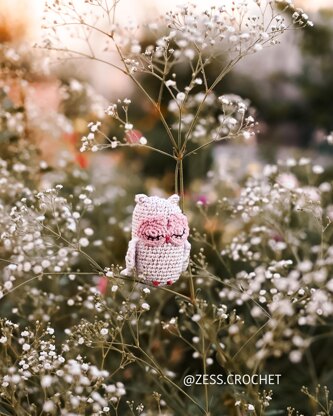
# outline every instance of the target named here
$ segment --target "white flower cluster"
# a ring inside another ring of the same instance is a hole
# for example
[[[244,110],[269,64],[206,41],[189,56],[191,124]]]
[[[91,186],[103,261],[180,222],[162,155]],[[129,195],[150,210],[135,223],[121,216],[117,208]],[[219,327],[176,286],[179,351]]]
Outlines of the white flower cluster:
[[[88,125],[89,131],[88,135],[82,137],[81,141],[82,145],[79,151],[83,152],[90,150],[94,152],[108,148],[114,149],[120,146],[142,145],[143,146],[147,144],[147,140],[139,131],[135,130],[133,124],[129,122],[128,115],[128,108],[131,103],[130,99],[126,98],[123,100],[118,100],[117,104],[115,103],[110,104],[105,110],[105,114],[109,116],[114,120],[118,122],[119,127],[124,130],[125,135],[121,141],[115,137],[109,138],[101,129],[101,121],[91,122]],[[102,143],[98,143],[97,136],[101,136],[106,142]],[[119,106],[120,106],[122,112],[120,115]]]
[[[189,95],[182,109],[181,130],[186,135],[191,127],[195,116],[196,107],[202,103],[201,112],[190,135],[190,140],[195,143],[204,143],[208,141],[219,141],[228,138],[243,138],[248,139],[254,135],[255,121],[251,114],[252,112],[249,101],[233,94],[225,95],[217,97],[212,91],[204,101],[204,93],[200,92],[193,95]],[[169,111],[177,119],[179,108],[176,100],[170,100],[168,107]],[[174,129],[178,128],[178,120],[173,125]]]
[[[271,7],[267,8],[266,1],[234,1],[231,5],[224,5],[219,7],[213,6],[209,9],[203,11],[193,3],[179,7],[179,11],[166,13],[166,22],[171,31],[169,35],[163,38],[159,46],[163,45],[163,52],[170,51],[169,44],[171,40],[180,48],[172,53],[177,58],[193,59],[199,51],[207,51],[209,57],[216,53],[220,56],[227,51],[230,53],[243,51],[254,52],[261,50],[264,46],[276,43],[277,37],[286,31],[289,26],[282,14],[274,10],[275,3],[284,6],[286,10],[293,12],[293,20],[295,24],[302,26],[312,26],[312,22],[308,20],[308,16],[300,9],[296,9],[290,1],[269,1]],[[269,25],[265,24],[266,20],[270,21]],[[268,20],[268,12],[272,14]]]
[[[182,6],[175,11],[170,11],[157,22],[148,23],[140,35],[141,27],[133,22],[123,28],[111,18],[111,11],[116,4],[109,8],[93,3],[84,10],[79,12],[74,2],[66,7],[60,3],[47,2],[47,10],[56,16],[48,41],[53,37],[55,42],[54,48],[73,55],[77,53],[93,60],[99,60],[107,63],[129,77],[146,97],[156,111],[173,147],[173,152],[167,153],[172,158],[177,151],[184,153],[189,139],[210,137],[209,143],[229,137],[243,136],[246,140],[252,137],[254,122],[251,114],[244,116],[248,106],[233,97],[223,97],[221,102],[224,109],[233,105],[233,112],[218,116],[218,122],[210,114],[206,119],[202,113],[212,100],[212,91],[243,57],[259,51],[265,47],[278,43],[279,37],[294,25],[300,27],[311,25],[307,15],[300,10],[295,8],[291,1],[255,0],[236,0],[229,5],[215,6],[205,10],[193,4]],[[129,98],[109,106],[105,113],[116,120],[125,133],[124,139],[120,140],[116,137],[109,137],[100,128],[99,122],[91,124],[89,133],[82,138],[81,152],[89,150],[94,152],[107,148],[115,148],[120,146],[147,145],[147,139],[138,131],[133,129],[133,123],[128,120],[128,108]],[[85,34],[88,50],[93,51],[88,36],[94,34],[100,38],[104,53],[111,50],[117,53],[121,63],[107,60],[96,51],[90,55],[63,46],[57,24],[67,28],[71,35],[82,39],[81,28]],[[157,94],[150,92],[144,81],[134,75],[139,71],[160,84]],[[171,130],[166,116],[161,110],[161,104],[165,97],[169,102],[168,110],[176,117]],[[143,46],[139,39],[143,32],[151,40],[151,35],[147,30],[153,33],[152,43]],[[181,62],[187,74],[179,83],[177,79],[178,66]],[[102,21],[107,17],[109,25],[108,30],[94,18],[100,15]],[[208,69],[213,65],[218,65],[217,75],[210,77]],[[289,24],[285,17],[286,10],[294,16]],[[72,82],[72,88],[76,91],[82,89],[77,82]],[[150,147],[150,149],[167,154],[159,148]],[[120,115],[119,106],[123,108],[124,116]],[[99,138],[104,138],[101,144],[97,139],[97,132]],[[176,139],[173,129],[178,130]]]
[[[70,35],[80,38],[79,34],[73,22],[81,25],[87,34],[94,33],[100,37],[101,50],[109,50],[113,48],[108,34],[112,32],[112,39],[116,44],[128,72],[132,74],[138,71],[146,71],[160,73],[161,69],[158,63],[165,60],[172,64],[183,60],[192,61],[200,54],[206,54],[209,60],[212,56],[219,57],[226,53],[251,53],[261,50],[264,46],[276,43],[278,37],[288,29],[290,25],[285,20],[283,16],[284,11],[289,11],[292,15],[293,24],[297,27],[311,26],[308,16],[300,9],[296,9],[291,1],[273,0],[264,1],[254,0],[238,0],[229,5],[216,6],[203,10],[192,3],[178,7],[178,11],[171,11],[162,16],[159,21],[146,24],[146,28],[157,37],[156,41],[146,46],[141,45],[138,39],[141,27],[133,22],[123,27],[116,23],[109,23],[109,32],[105,31],[104,25],[96,25],[96,19],[101,22],[111,18],[110,14],[112,7],[87,7],[83,10],[78,11],[74,2],[66,7],[60,3],[48,1],[46,11],[52,18],[53,25],[45,28],[45,35],[44,47],[57,49],[62,45],[61,51],[76,55],[70,46],[66,49],[63,44],[59,44],[62,38],[58,32],[57,24],[63,26],[67,24],[67,29]],[[283,12],[276,10],[276,5],[282,8]],[[97,3],[89,2],[95,6],[102,6]]]
[[[22,345],[22,354],[20,359],[6,370],[7,375],[3,377],[0,386],[2,397],[6,397],[13,393],[20,384],[20,390],[26,394],[33,395],[36,389],[31,382],[36,376],[40,379],[40,384],[44,392],[45,400],[42,396],[36,397],[36,404],[44,400],[43,410],[53,413],[56,408],[61,408],[61,414],[69,415],[73,412],[80,412],[84,409],[91,414],[101,414],[110,403],[117,404],[126,391],[122,382],[109,383],[110,375],[108,371],[100,369],[95,365],[84,361],[80,354],[71,359],[66,349],[61,353],[57,352],[57,348],[54,343],[54,330],[50,327],[38,335],[27,328],[20,332],[19,326],[3,319],[0,323],[1,332],[6,334],[10,340],[4,340],[5,336],[1,337],[1,344]]]
[[[4,283],[0,287],[1,296],[13,289],[14,283],[17,279],[24,280],[32,273],[36,277],[44,275],[56,275],[68,270],[70,265],[78,261],[80,247],[88,247],[94,232],[89,226],[83,227],[82,234],[77,234],[80,228],[82,211],[91,211],[94,205],[91,195],[93,189],[90,185],[77,190],[76,201],[75,205],[65,197],[60,195],[62,184],[41,192],[27,192],[23,186],[22,182],[7,174],[5,162],[1,162],[3,175],[2,185],[4,190],[8,189],[7,198],[11,196],[14,200],[12,206],[7,204],[1,205],[2,213],[1,219],[2,231],[0,237],[3,244],[4,251],[3,255],[10,256],[10,261],[2,268]]]
[[[309,333],[309,327],[315,327],[329,321],[333,315],[333,282],[331,277],[333,261],[333,252],[331,244],[331,182],[325,181],[326,170],[320,163],[312,163],[307,157],[282,159],[275,165],[267,165],[250,176],[241,188],[237,183],[233,204],[226,205],[228,216],[227,223],[223,225],[225,241],[219,257],[230,277],[223,277],[223,287],[219,292],[220,299],[227,305],[249,306],[252,319],[265,325],[265,330],[256,335],[255,349],[251,351],[254,360],[249,359],[249,365],[269,357],[281,357],[286,354],[291,362],[296,363],[301,361],[306,351],[314,340]],[[207,273],[206,280],[210,276],[203,252],[193,258],[195,267]],[[196,230],[193,238],[209,245],[208,237],[201,238]],[[256,333],[258,327],[246,322],[249,334]],[[233,263],[242,269],[232,278]],[[305,172],[312,177],[312,186],[308,186],[308,180],[304,181]],[[228,330],[235,334],[240,334],[239,326],[233,326]],[[209,286],[203,278],[200,285]]]
[[[258,266],[252,273],[240,272],[237,276],[237,287],[233,288],[226,287],[220,293],[220,298],[232,300],[236,298],[239,305],[253,301],[253,305],[251,309],[251,314],[254,319],[267,320],[269,330],[260,337],[256,344],[258,350],[256,354],[259,359],[272,355],[278,357],[285,353],[289,353],[290,360],[294,362],[300,361],[304,352],[310,343],[306,330],[302,332],[302,327],[313,326],[321,322],[323,317],[329,317],[333,315],[332,300],[332,292],[328,283],[326,289],[322,288],[323,283],[327,282],[327,273],[325,269],[314,266],[315,270],[306,274],[302,270],[304,265],[298,264],[295,269],[293,260],[284,260],[279,262],[274,261],[266,267]],[[283,334],[283,342],[280,338]]]

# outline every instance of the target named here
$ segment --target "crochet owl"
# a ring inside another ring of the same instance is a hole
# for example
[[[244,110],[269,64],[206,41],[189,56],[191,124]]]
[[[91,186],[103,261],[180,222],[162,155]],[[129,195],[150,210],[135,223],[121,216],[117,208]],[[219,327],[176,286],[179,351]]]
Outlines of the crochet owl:
[[[156,286],[163,285],[170,285],[176,282],[182,272],[186,270],[188,265],[191,246],[187,239],[189,234],[189,229],[186,216],[182,214],[179,204],[179,195],[174,195],[166,199],[154,196],[150,197],[143,194],[138,194],[135,198],[136,205],[133,213],[132,224],[132,238],[129,243],[126,258],[126,269],[121,273],[127,276],[136,272],[138,278],[147,284]]]

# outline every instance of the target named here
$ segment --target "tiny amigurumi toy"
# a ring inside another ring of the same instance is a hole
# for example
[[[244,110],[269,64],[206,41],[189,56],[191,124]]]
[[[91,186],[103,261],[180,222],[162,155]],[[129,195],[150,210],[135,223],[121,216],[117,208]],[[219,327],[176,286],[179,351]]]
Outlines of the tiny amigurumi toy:
[[[189,263],[189,258],[191,245],[187,240],[189,234],[189,230],[187,218],[181,211],[179,204],[179,195],[174,195],[166,199],[154,196],[150,197],[143,194],[138,194],[135,198],[136,205],[133,213],[132,226],[132,238],[129,244],[126,259],[126,268],[121,274],[128,275],[135,272],[140,280],[147,284],[156,286],[163,285],[170,285],[177,281],[181,273],[186,270]]]

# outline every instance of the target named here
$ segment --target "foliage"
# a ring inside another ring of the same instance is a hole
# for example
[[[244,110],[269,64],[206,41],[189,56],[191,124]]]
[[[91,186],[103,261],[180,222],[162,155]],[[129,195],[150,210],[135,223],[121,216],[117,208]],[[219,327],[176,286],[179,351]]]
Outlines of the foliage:
[[[265,8],[261,2],[254,2],[260,12],[271,11],[273,19],[263,32],[264,15],[248,20],[245,2],[241,2],[238,11],[242,24],[228,20],[228,9],[211,9],[199,25],[195,9],[183,8],[164,17],[174,35],[163,34],[142,53],[135,36],[120,36],[112,22],[114,9],[96,0],[87,4],[110,18],[110,33],[98,28],[119,50],[124,72],[146,96],[159,115],[165,134],[161,139],[170,143],[167,151],[151,145],[150,140],[135,129],[129,116],[130,99],[126,98],[107,106],[105,121],[100,121],[102,98],[93,96],[90,86],[73,79],[58,85],[61,103],[42,131],[57,132],[60,143],[70,133],[75,138],[83,132],[77,120],[83,118],[88,126],[82,141],[83,151],[93,150],[89,165],[78,158],[77,145],[59,153],[55,163],[47,163],[40,153],[38,112],[31,112],[28,99],[15,103],[8,77],[2,79],[1,118],[1,146],[6,152],[0,162],[0,259],[2,278],[1,289],[0,352],[1,356],[0,413],[8,415],[187,415],[268,415],[299,412],[329,415],[332,408],[327,388],[316,388],[317,384],[332,384],[330,363],[320,361],[328,356],[332,342],[331,332],[333,307],[332,252],[333,232],[332,169],[323,162],[313,161],[301,154],[269,164],[257,161],[235,167],[235,158],[218,159],[205,178],[189,184],[185,192],[182,174],[183,159],[190,159],[208,144],[230,137],[246,139],[253,136],[254,119],[248,102],[235,95],[215,96],[213,88],[241,57],[276,39],[286,28],[270,1]],[[121,275],[135,193],[142,191],[142,177],[136,168],[122,161],[120,147],[132,147],[158,154],[175,160],[175,187],[182,195],[191,226],[192,256],[189,269],[173,287],[149,287]],[[281,382],[274,385],[201,383],[185,386],[183,377],[196,374],[221,375],[281,374]],[[205,78],[205,68],[216,53],[214,38],[222,43],[226,40],[230,59],[215,81]],[[151,97],[136,74],[142,71],[162,78],[158,96]],[[193,68],[193,76],[185,86],[178,85],[171,72],[179,69],[180,59]],[[55,21],[54,28],[75,16],[73,2],[65,10],[59,1],[49,7],[66,21]],[[31,69],[24,75],[11,68],[25,98],[31,87]],[[78,21],[84,26],[83,41],[90,43],[89,27],[84,14]],[[304,26],[308,18],[293,9],[293,23]],[[170,94],[168,113],[162,111],[160,104],[164,92]],[[105,128],[109,115],[113,120],[109,127],[120,135],[110,138]],[[240,154],[242,146],[236,142],[221,148],[225,155],[233,145]],[[114,148],[115,158],[96,150]],[[256,145],[249,141],[246,153]],[[73,101],[78,110],[69,108]]]

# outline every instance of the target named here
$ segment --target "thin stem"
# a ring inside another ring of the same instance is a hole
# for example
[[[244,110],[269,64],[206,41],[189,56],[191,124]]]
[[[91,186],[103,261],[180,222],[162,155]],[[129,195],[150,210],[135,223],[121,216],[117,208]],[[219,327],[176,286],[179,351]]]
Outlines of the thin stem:
[[[84,255],[91,264],[96,267],[96,270],[98,270],[104,273],[104,269],[87,253],[83,251],[80,247],[75,244],[71,243],[61,235],[56,232],[51,228],[42,224],[41,224],[43,228],[44,228],[50,232],[54,235],[61,239],[70,247],[74,250]]]
[[[194,398],[188,394],[179,386],[175,383],[168,377],[167,377],[159,366],[152,357],[152,356],[148,354],[140,347],[139,348],[139,349],[143,355],[149,359],[152,363],[152,367],[159,372],[162,378],[164,379],[174,387],[180,392],[183,394],[196,405],[199,409],[203,411],[204,410]]]
[[[182,125],[182,107],[180,107],[179,110],[179,115],[178,132],[178,148],[182,147],[181,146],[181,133],[182,127],[181,129]]]
[[[205,339],[205,335],[203,332],[202,337],[202,354],[203,370],[203,374],[207,374],[207,366],[206,359],[207,355],[206,352]],[[207,415],[209,415],[209,406],[208,391],[208,387],[207,383],[204,383],[204,387],[205,403],[205,410]]]
[[[157,102],[159,107],[161,104],[162,99],[163,95],[164,85],[165,87],[165,81],[167,73],[167,67],[168,59],[166,53],[164,56],[165,59],[163,71],[161,81],[158,97],[158,98]]]
[[[82,58],[94,60],[108,65],[115,69],[119,70],[121,72],[125,75],[127,75],[126,71],[120,67],[108,61],[102,59],[95,56],[90,55],[83,52],[78,51],[66,48],[47,48],[45,49],[52,50],[58,52],[63,52],[77,55]]]
[[[157,152],[173,159],[175,158],[169,153],[163,151],[157,148],[147,145],[135,144],[131,144],[121,143],[117,145],[120,147],[139,147],[151,150]],[[108,147],[110,147],[109,145]]]
[[[203,98],[199,105],[188,131],[185,137],[185,139],[181,150],[184,152],[186,150],[186,146],[192,132],[195,126],[199,116],[202,108],[208,96],[214,89],[217,85],[231,70],[242,58],[245,54],[239,54],[236,59],[231,60],[228,64],[221,72],[217,77],[210,87],[207,89]]]
[[[190,295],[192,304],[196,304],[196,299],[195,288],[193,278],[191,267],[190,263],[188,267],[189,273],[189,277]]]
[[[184,210],[184,178],[183,165],[183,161],[182,157],[179,161],[179,184],[180,202],[180,207],[183,212]]]
[[[199,146],[193,150],[189,152],[184,155],[184,158],[196,153],[198,151],[208,146],[214,142],[216,142],[216,140],[212,140],[204,144]]]
[[[172,144],[175,149],[178,149],[178,147],[170,128],[159,106],[142,85],[132,74],[120,49],[112,37],[111,37],[113,40],[118,53],[126,69],[126,71],[124,71],[144,94],[150,102],[151,102],[158,113],[163,125],[164,125],[165,129]]]
[[[196,153],[197,151],[201,150],[201,149],[206,147],[215,142],[219,142],[223,140],[230,139],[235,136],[226,136],[216,140],[218,139],[213,139],[201,145],[189,152],[184,155],[184,158]]]
[[[18,264],[16,263],[15,263],[12,261],[6,259],[0,258],[0,261],[5,262],[11,264]]]
[[[14,287],[7,292],[3,295],[2,299],[6,296],[13,292],[15,290],[22,286],[42,277],[43,277],[43,274],[38,274],[40,275],[33,276],[33,277],[22,282],[18,285]]]
[[[179,161],[177,160],[175,168],[175,193],[178,194],[179,194]]]
[[[233,361],[247,345],[262,331],[271,320],[271,318],[269,318],[255,333],[250,336],[247,340],[238,350],[234,355],[232,358]]]

